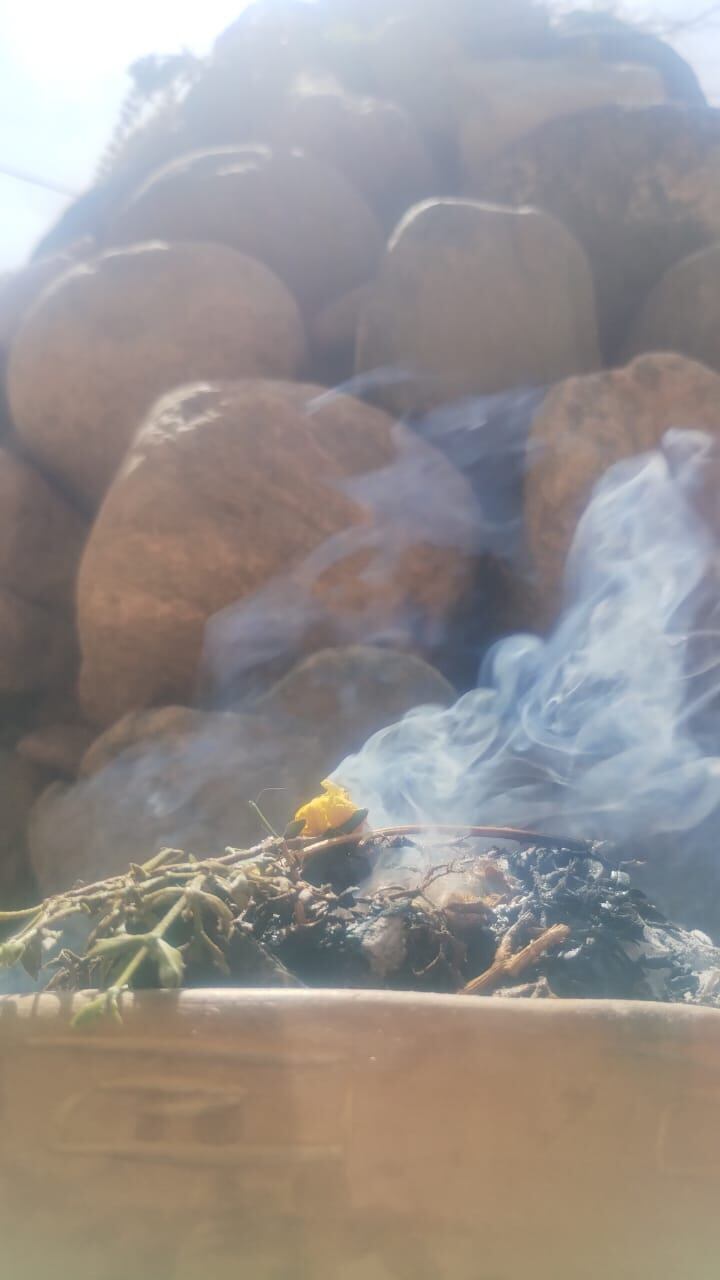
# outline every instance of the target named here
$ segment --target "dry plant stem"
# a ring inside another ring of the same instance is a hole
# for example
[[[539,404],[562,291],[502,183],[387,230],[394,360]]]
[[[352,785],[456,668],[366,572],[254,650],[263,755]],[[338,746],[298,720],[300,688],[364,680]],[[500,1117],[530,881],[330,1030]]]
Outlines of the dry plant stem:
[[[571,930],[567,925],[559,924],[546,930],[515,955],[511,954],[511,941],[508,934],[501,942],[494,961],[490,968],[467,984],[459,994],[483,994],[494,989],[508,978],[515,979],[550,950],[563,944],[570,936]]]
[[[35,917],[39,914],[37,906],[33,906],[28,908],[11,911],[0,911],[0,924],[16,920],[27,919],[30,917]]]
[[[496,826],[471,826],[440,824],[413,824],[401,826],[376,829],[370,832],[356,832],[327,839],[304,846],[301,852],[302,860],[341,845],[365,843],[372,843],[374,840],[409,835],[435,834],[461,837],[465,836],[498,840],[509,840],[520,843],[527,841],[539,845],[568,845],[567,838],[526,830]],[[586,844],[582,841],[577,841],[578,846]]]

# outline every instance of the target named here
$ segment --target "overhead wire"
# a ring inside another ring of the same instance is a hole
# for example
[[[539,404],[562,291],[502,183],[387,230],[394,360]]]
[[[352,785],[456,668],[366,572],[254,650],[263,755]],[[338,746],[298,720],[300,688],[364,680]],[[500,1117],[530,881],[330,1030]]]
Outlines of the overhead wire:
[[[47,179],[6,164],[0,164],[0,176],[4,176],[42,188],[63,196],[72,197],[76,196],[78,192],[52,179]]]

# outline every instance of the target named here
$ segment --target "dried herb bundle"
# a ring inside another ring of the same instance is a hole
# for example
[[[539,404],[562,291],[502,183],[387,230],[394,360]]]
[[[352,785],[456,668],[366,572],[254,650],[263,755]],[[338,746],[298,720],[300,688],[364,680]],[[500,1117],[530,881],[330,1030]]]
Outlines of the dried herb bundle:
[[[368,987],[490,995],[604,997],[720,1004],[720,953],[703,934],[687,932],[666,922],[602,845],[573,843],[490,828],[427,831],[407,828],[383,832],[346,831],[319,841],[301,837],[271,838],[255,848],[201,861],[169,849],[123,875],[89,886],[79,886],[28,911],[0,916],[20,928],[0,949],[0,964],[21,964],[35,977],[42,973],[49,986],[75,989],[98,988],[100,993],[78,1016],[83,1022],[105,1012],[117,1017],[120,992],[129,988],[235,985],[296,985]],[[508,838],[491,852],[478,852],[477,834]],[[85,922],[83,945],[68,946],[68,927]],[[443,857],[433,860],[440,840]]]

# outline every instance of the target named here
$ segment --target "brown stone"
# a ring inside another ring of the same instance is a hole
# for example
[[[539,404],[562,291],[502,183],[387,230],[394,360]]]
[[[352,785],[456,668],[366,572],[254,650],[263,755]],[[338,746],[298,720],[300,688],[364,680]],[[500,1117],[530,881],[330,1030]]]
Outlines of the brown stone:
[[[293,81],[316,65],[316,55],[323,42],[317,5],[291,4],[292,12],[274,2],[261,13],[255,4],[245,6],[236,21],[218,36],[203,74],[196,77],[182,105],[182,114],[195,148],[267,140],[267,124]]]
[[[77,659],[77,646],[72,620],[58,611],[28,600],[0,585],[0,693],[23,693],[56,685],[73,678]]]
[[[204,714],[188,707],[178,706],[169,706],[161,708],[129,712],[88,743],[80,763],[79,772],[82,777],[87,777],[107,767],[115,758],[131,749],[142,755],[154,741],[181,741],[193,734]]]
[[[720,245],[713,245],[682,260],[668,271],[651,293],[632,326],[626,346],[627,359],[637,354],[650,351],[673,351],[699,361],[720,372]]]
[[[321,780],[374,732],[397,720],[415,705],[448,704],[454,696],[450,686],[434,669],[415,657],[379,648],[352,647],[318,653],[297,666],[249,713],[202,712],[178,706],[127,714],[94,742],[82,761],[79,784],[50,788],[35,806],[29,830],[33,867],[44,893],[56,891],[79,877],[86,880],[124,870],[130,861],[143,861],[167,844],[198,854],[221,854],[227,845],[252,844],[267,834],[250,802],[256,802],[275,828],[282,831],[299,805],[318,792]]]
[[[411,205],[434,192],[433,166],[427,149],[410,115],[396,103],[334,91],[319,90],[306,92],[297,91],[288,95],[271,124],[271,139],[280,148],[297,148],[326,162],[344,174],[362,194],[388,229]]]
[[[63,253],[32,262],[16,271],[6,273],[0,281],[0,353],[4,359],[7,355],[13,338],[24,316],[44,290],[57,278],[74,265],[75,260],[71,254]]]
[[[41,784],[39,772],[29,763],[19,759],[10,751],[0,750],[0,901],[4,907],[11,906],[15,895],[29,889],[29,876],[26,841],[26,828],[29,815]]]
[[[303,335],[297,307],[284,285],[263,265],[219,245],[147,244],[105,254],[69,272],[48,291],[23,324],[12,347],[8,375],[9,396],[15,425],[24,445],[88,505],[95,505],[103,495],[143,417],[157,397],[177,385],[203,378],[242,376],[294,376],[303,357]]]
[[[5,449],[0,449],[0,585],[31,601],[71,613],[76,570],[87,532],[86,523],[31,465]]]
[[[379,225],[364,200],[343,175],[321,160],[295,152],[275,152],[264,146],[218,148],[185,156],[152,176],[119,215],[108,236],[114,244],[157,238],[190,241],[199,240],[226,244],[267,264],[289,287],[303,308],[311,312],[372,276],[382,253],[383,237]]]
[[[6,366],[10,347],[15,334],[26,313],[49,284],[72,265],[74,260],[69,254],[59,254],[49,257],[44,257],[16,271],[5,273],[0,279],[0,439],[14,436],[6,390]]]
[[[587,252],[595,277],[602,338],[608,356],[615,357],[625,339],[630,321],[652,287],[676,261],[720,237],[720,111],[667,105],[634,111],[611,107],[553,121],[515,143],[487,167],[483,181],[476,184],[482,197],[514,204],[531,204],[554,214],[574,233]]]
[[[84,725],[71,723],[50,725],[36,729],[24,735],[16,744],[16,754],[22,759],[55,773],[70,777],[76,776],[81,762],[92,742],[95,735],[93,730]]]
[[[373,284],[360,285],[326,306],[314,317],[308,327],[308,335],[315,375],[319,381],[335,386],[351,378],[354,370],[356,337],[360,317],[370,297]]]
[[[396,722],[413,707],[429,705],[449,705],[456,697],[451,685],[436,669],[415,655],[370,646],[349,646],[316,652],[297,665],[254,705],[254,710],[287,732],[298,733],[304,738],[328,738],[333,744],[338,764],[347,754],[359,750],[374,732]]]
[[[419,411],[462,396],[491,394],[527,385],[542,385],[573,373],[591,370],[599,365],[591,274],[583,253],[573,237],[555,220],[537,211],[502,208],[472,201],[448,200],[425,203],[410,211],[391,240],[378,278],[359,322],[356,367],[358,372],[390,368],[407,377],[377,391],[379,400],[396,412]]]
[[[617,65],[590,58],[565,58],[480,60],[469,64],[460,80],[458,91],[461,98],[460,143],[464,188],[470,196],[484,194],[488,161],[512,143],[551,120],[613,104],[630,108],[647,107],[665,102],[666,94],[660,73],[651,67],[629,64]]]
[[[0,449],[0,693],[16,693],[40,688],[71,672],[75,653],[72,622],[75,576],[86,533],[86,524],[55,490],[27,463],[5,449]]]
[[[470,571],[475,502],[465,482],[441,456],[397,426],[384,413],[318,387],[257,381],[187,388],[161,400],[135,442],[100,511],[81,564],[78,594],[82,663],[80,695],[89,719],[108,724],[130,710],[164,702],[186,702],[195,682],[206,622],[218,611],[249,600],[273,582],[282,582],[284,606],[293,597],[352,641],[385,630],[422,645],[423,629],[431,633],[463,591]],[[324,647],[317,631],[309,647]]]
[[[550,391],[533,422],[530,439],[530,458],[535,460],[527,476],[525,502],[528,541],[538,578],[538,599],[544,601],[544,621],[551,619],[559,607],[564,564],[579,519],[594,487],[609,467],[618,461],[657,448],[666,430],[684,426],[713,433],[720,432],[720,376],[701,365],[674,354],[643,355],[623,369],[570,379]]]
[[[417,122],[432,146],[442,153],[453,138],[457,127],[457,80],[460,70],[466,63],[458,36],[439,15],[429,10],[423,12],[401,13],[390,17],[382,24],[368,43],[367,52],[370,75],[376,92],[382,97],[399,102]]]

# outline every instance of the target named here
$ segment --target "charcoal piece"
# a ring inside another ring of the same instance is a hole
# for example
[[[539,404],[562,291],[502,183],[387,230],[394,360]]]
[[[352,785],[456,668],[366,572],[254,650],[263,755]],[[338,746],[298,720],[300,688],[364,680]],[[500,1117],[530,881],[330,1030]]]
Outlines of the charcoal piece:
[[[498,944],[523,917],[532,918],[538,932],[560,923],[570,927],[570,937],[560,949],[548,951],[522,980],[546,979],[553,994],[562,997],[631,999],[697,1002],[713,990],[713,972],[720,972],[720,953],[703,934],[688,932],[668,922],[646,896],[632,885],[631,875],[613,861],[612,851],[605,845],[589,844],[585,849],[542,846],[503,851],[498,857],[508,876],[518,884],[518,892],[499,904],[494,913],[493,928]]]

